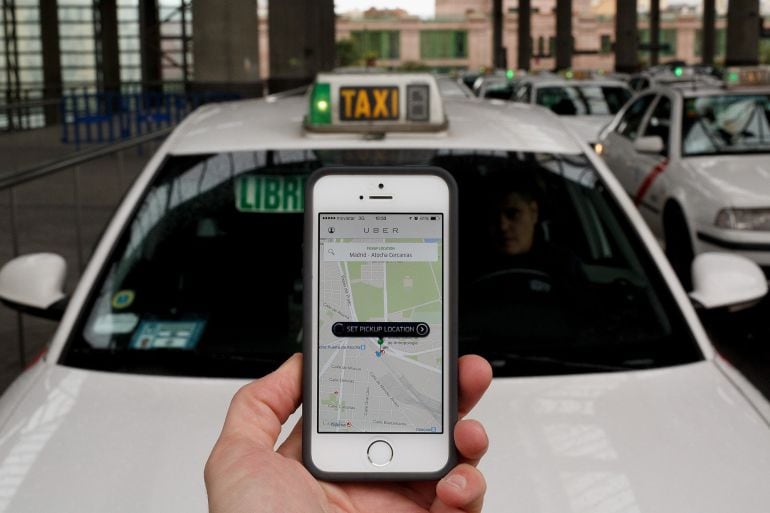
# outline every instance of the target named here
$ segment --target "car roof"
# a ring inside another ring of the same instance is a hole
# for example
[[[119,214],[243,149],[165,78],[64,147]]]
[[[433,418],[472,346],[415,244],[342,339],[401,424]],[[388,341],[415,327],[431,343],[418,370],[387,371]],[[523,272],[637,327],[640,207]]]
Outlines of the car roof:
[[[553,75],[548,76],[542,76],[526,77],[521,79],[521,83],[528,83],[539,86],[568,86],[573,85],[577,86],[590,85],[598,85],[615,86],[629,89],[628,84],[621,80],[610,78],[601,78],[599,77],[587,79],[570,79]]]
[[[308,98],[296,96],[209,104],[197,109],[180,124],[168,140],[168,153],[180,155],[236,151],[308,149],[454,149],[496,150],[572,154],[583,153],[582,145],[565,127],[560,119],[545,108],[517,103],[453,97],[443,97],[445,112],[449,121],[449,129],[443,132],[424,132],[390,133],[377,137],[364,133],[309,134],[303,130],[303,121],[308,105]]]
[[[656,92],[665,92],[686,98],[710,96],[733,95],[770,94],[770,86],[753,86],[729,88],[719,87],[712,84],[702,83],[679,83],[675,84],[668,84],[655,86],[645,91]]]

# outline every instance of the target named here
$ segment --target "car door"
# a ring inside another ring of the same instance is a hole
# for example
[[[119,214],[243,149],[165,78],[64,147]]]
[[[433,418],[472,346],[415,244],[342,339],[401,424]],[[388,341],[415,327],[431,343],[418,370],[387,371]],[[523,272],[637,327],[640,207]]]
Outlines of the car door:
[[[655,97],[655,94],[646,94],[637,98],[622,112],[620,120],[615,125],[613,130],[609,131],[603,143],[603,151],[602,156],[609,167],[615,175],[628,194],[632,195],[635,190],[636,183],[635,176],[636,171],[635,164],[638,156],[634,146],[634,142],[638,136],[642,127],[642,123]]]
[[[667,182],[665,173],[668,163],[671,144],[672,101],[667,95],[660,95],[650,108],[650,115],[645,117],[640,133],[640,137],[660,137],[663,143],[663,149],[660,153],[641,152],[637,151],[635,160],[632,165],[634,169],[633,177],[634,185],[632,196],[643,217],[657,237],[663,238],[662,223],[662,215],[664,204],[667,198],[666,187]]]

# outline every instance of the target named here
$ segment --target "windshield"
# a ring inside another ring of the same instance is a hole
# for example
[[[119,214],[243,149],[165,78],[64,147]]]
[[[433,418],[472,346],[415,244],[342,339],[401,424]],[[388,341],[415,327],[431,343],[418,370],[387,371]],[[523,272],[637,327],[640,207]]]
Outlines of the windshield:
[[[463,150],[340,150],[265,151],[169,157],[159,170],[107,262],[60,361],[78,367],[125,372],[205,376],[254,377],[272,369],[288,355],[302,349],[302,288],[303,185],[310,171],[326,165],[430,165],[445,168],[458,180],[460,194],[460,352],[480,353],[492,361],[498,375],[541,375],[658,367],[697,360],[702,357],[677,306],[632,227],[585,157]],[[405,312],[422,305],[400,306]]]
[[[537,88],[536,103],[548,108],[559,115],[613,115],[618,112],[625,103],[631,96],[631,92],[626,88],[618,86],[586,85],[578,86],[549,86]]]
[[[510,81],[506,81],[502,82],[494,82],[487,85],[483,88],[483,97],[489,99],[494,99],[509,100],[512,98],[514,90],[514,83]]]
[[[684,104],[682,128],[682,151],[685,156],[751,153],[770,153],[770,95],[762,94],[734,94],[694,97],[685,99]]]

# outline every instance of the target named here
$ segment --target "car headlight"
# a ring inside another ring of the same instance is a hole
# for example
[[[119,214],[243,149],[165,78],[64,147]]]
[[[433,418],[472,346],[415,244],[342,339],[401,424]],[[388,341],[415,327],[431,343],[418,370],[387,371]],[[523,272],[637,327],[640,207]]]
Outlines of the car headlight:
[[[715,225],[720,228],[751,231],[770,231],[770,208],[758,209],[735,209],[729,208],[720,210],[715,221]]]

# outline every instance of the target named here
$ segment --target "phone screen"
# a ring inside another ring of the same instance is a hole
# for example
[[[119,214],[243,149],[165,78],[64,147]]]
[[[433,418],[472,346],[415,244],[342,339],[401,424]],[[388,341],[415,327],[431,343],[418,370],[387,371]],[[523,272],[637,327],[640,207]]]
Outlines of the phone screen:
[[[317,418],[318,432],[393,433],[443,433],[443,372],[444,344],[443,216],[439,213],[319,213],[318,302],[318,377]]]

